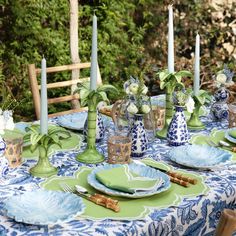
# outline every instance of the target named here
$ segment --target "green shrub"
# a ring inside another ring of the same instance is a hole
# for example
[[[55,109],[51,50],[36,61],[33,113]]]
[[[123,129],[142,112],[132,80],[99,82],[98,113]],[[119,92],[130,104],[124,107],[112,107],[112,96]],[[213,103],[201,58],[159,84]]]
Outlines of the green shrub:
[[[95,9],[98,17],[98,45],[99,65],[103,80],[121,88],[124,81],[128,79],[130,75],[144,79],[150,87],[158,87],[155,76],[157,69],[163,69],[167,67],[167,27],[168,15],[167,6],[169,1],[163,0],[122,0],[118,1],[112,0],[100,0],[89,1],[81,0],[79,4],[79,51],[81,61],[89,61],[91,53],[92,16]],[[47,60],[47,65],[51,66],[71,63],[69,47],[69,0],[53,0],[49,1],[43,0],[2,0],[0,4],[0,10],[2,17],[0,22],[1,28],[1,37],[0,54],[2,59],[0,63],[0,79],[4,80],[17,100],[25,99],[23,104],[19,106],[15,112],[21,119],[24,117],[30,119],[34,119],[34,111],[28,79],[27,64],[34,63],[39,67],[43,54]],[[235,45],[235,37],[232,26],[232,22],[236,17],[235,9],[236,3],[231,6],[224,5],[222,15],[217,18],[215,9],[203,0],[194,1],[190,0],[183,1],[177,0],[174,6],[175,48],[176,55],[175,62],[176,70],[193,70],[193,56],[195,45],[195,36],[198,30],[201,36],[201,77],[206,86],[215,72],[222,68],[225,62],[235,72],[235,53],[228,52],[225,48],[225,44]],[[69,78],[70,74],[64,73],[53,77],[48,77],[49,81],[59,81],[65,78]],[[65,91],[50,91],[49,96],[60,95]],[[190,85],[193,81],[187,81]]]

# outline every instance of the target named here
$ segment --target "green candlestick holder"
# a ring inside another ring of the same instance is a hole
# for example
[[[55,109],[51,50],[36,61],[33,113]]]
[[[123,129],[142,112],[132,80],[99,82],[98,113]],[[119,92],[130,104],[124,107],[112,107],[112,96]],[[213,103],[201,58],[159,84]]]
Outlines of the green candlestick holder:
[[[97,113],[96,106],[91,99],[88,103],[88,125],[87,142],[87,146],[85,150],[82,153],[78,154],[76,159],[81,162],[90,164],[97,163],[104,161],[104,156],[97,151],[95,143],[96,143],[96,127]]]
[[[46,178],[52,176],[52,175],[56,175],[58,173],[58,169],[50,164],[47,153],[47,151],[44,147],[40,146],[39,147],[39,158],[37,164],[33,167],[30,170],[31,175],[35,176],[36,177]]]
[[[193,97],[195,104],[195,108],[192,114],[191,115],[190,119],[188,120],[187,125],[190,130],[201,130],[205,128],[205,126],[201,121],[199,117],[199,112],[202,105],[203,105],[196,96]]]
[[[172,89],[168,89],[167,87],[166,98],[166,109],[165,118],[165,122],[164,126],[161,130],[157,131],[156,135],[158,138],[165,139],[167,137],[167,133],[168,127],[173,115],[173,105],[172,101],[173,101],[172,97],[172,93],[173,93]]]

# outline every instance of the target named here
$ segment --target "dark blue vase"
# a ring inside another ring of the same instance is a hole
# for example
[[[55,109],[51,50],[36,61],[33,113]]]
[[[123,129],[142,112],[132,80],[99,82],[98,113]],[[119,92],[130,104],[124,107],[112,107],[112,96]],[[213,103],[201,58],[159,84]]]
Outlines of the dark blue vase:
[[[188,143],[190,136],[187,127],[186,118],[185,120],[184,110],[182,106],[176,106],[175,109],[175,113],[169,125],[167,132],[167,140],[170,146],[179,146]]]

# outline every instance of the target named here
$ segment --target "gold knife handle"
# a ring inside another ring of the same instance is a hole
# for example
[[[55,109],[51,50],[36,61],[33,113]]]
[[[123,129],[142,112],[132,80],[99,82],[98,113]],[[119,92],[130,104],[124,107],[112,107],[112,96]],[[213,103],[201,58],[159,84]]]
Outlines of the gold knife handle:
[[[178,184],[185,187],[189,187],[189,182],[187,182],[183,180],[176,178],[175,178],[171,176],[170,177],[170,181],[174,183]]]
[[[232,147],[231,150],[231,151],[236,153],[236,147]]]
[[[106,202],[108,202],[112,204],[116,204],[114,205],[118,204],[118,200],[115,200],[105,196],[101,194],[96,193],[94,194],[93,195],[102,199]]]
[[[120,208],[118,204],[118,201],[112,199],[104,196],[102,194],[102,198],[100,194],[93,194],[88,197],[88,199],[98,205],[100,205],[112,210],[116,212],[119,212],[120,210]]]
[[[186,177],[181,174],[171,171],[166,172],[168,173],[168,175],[173,177],[174,178],[178,178],[176,179],[182,180],[189,183],[194,184],[194,185],[197,184],[197,179],[189,178],[191,177]]]

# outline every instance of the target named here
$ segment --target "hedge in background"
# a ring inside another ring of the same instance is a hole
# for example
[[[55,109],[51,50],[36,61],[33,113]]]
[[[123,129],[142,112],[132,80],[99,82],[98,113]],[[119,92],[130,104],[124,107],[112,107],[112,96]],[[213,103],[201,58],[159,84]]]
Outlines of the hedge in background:
[[[169,1],[161,0],[119,0],[88,1],[83,0],[79,2],[79,46],[81,62],[90,60],[91,50],[91,37],[92,15],[95,9],[98,17],[99,63],[103,80],[121,87],[122,83],[131,75],[143,77],[151,87],[156,84],[156,70],[167,66],[167,6]],[[34,110],[28,82],[27,64],[34,63],[39,67],[43,53],[47,61],[47,66],[60,65],[70,63],[69,41],[69,0],[63,0],[4,0],[0,3],[2,19],[0,23],[1,27],[0,32],[1,37],[0,54],[2,58],[0,65],[0,79],[5,81],[15,97],[20,102],[23,98],[25,102],[19,105],[14,114],[34,119]],[[198,30],[201,36],[201,69],[203,82],[207,84],[217,70],[221,69],[224,63],[228,64],[230,68],[235,70],[235,55],[225,49],[225,45],[235,46],[235,33],[232,26],[232,22],[236,18],[235,3],[232,7],[225,5],[221,14],[217,15],[216,11],[205,1],[184,0],[186,1],[175,1],[174,10],[176,69],[193,69],[193,56],[195,41],[195,36]],[[52,81],[58,81],[65,77],[69,78],[68,73],[48,79]],[[50,96],[55,94],[51,92]]]

